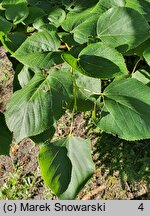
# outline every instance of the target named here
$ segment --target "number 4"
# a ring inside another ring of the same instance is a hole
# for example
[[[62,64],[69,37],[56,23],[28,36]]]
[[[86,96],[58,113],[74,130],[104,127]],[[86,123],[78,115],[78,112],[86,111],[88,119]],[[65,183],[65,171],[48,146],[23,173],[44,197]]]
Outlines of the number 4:
[[[139,210],[143,211],[144,209],[143,203],[141,203],[138,208]]]

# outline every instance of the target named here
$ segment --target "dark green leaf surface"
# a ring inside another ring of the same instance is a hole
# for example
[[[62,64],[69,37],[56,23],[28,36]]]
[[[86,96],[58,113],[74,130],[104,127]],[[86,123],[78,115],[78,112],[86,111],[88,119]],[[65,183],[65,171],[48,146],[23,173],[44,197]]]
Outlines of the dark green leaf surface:
[[[31,6],[35,6],[41,8],[42,9],[47,13],[49,13],[51,9],[52,5],[50,4],[52,4],[50,0],[38,0],[40,1],[34,0],[27,0],[28,2]],[[52,1],[53,3],[55,2],[53,1]]]
[[[74,36],[74,40],[79,43],[81,44],[86,43],[89,39],[89,38],[93,37],[97,35],[96,31],[97,27],[97,22],[100,15],[101,14],[108,9],[102,6],[103,4],[100,0],[97,4],[90,8],[91,7],[87,8],[81,12],[70,12],[68,13],[65,21],[63,22],[62,27],[67,31],[73,34]]]
[[[150,21],[150,1],[144,0],[126,0],[126,2],[125,6],[127,7],[134,8],[132,9],[136,10],[144,16],[147,20],[148,21]]]
[[[79,11],[87,9],[91,7],[95,6],[96,2],[97,4],[99,0],[87,0],[89,1],[85,0],[81,0],[83,1],[79,0],[74,1],[68,0],[62,0],[63,4],[67,7],[68,10]]]
[[[20,23],[27,18],[28,14],[29,14],[29,10],[26,3],[18,3],[20,4],[16,4],[12,5],[6,9],[5,14],[6,18],[9,20],[13,21],[14,24],[16,24]]]
[[[84,70],[80,67],[78,63],[78,59],[77,59],[68,52],[64,52],[63,54],[62,52],[62,57],[64,60],[65,61],[74,69],[80,72],[81,73],[86,74]]]
[[[113,48],[110,47],[100,42],[99,43],[95,43],[88,46],[81,51],[79,55],[79,64],[84,71],[88,76],[99,78],[111,78],[125,74],[129,73],[127,71],[123,56]]]
[[[80,190],[86,182],[92,175],[94,171],[94,166],[93,162],[91,158],[90,147],[90,143],[88,140],[84,140],[80,138],[70,136],[68,137],[43,146],[40,151],[39,158],[39,163],[43,178],[46,183],[57,196],[61,199],[74,199]]]
[[[93,95],[99,95],[101,92],[101,80],[99,79],[94,78],[85,76],[85,75],[80,74],[82,73],[74,72],[76,83],[78,87],[89,94],[89,97]]]
[[[91,10],[86,10],[88,11],[83,11],[81,15],[81,13],[77,13],[73,12],[68,13],[66,20],[64,21],[62,25],[63,29],[69,32],[74,34],[74,37],[75,41],[81,43],[81,44],[86,42],[88,41],[88,37],[95,35],[96,35],[96,30],[97,22],[99,15],[96,13],[91,13]],[[90,14],[92,15],[90,17],[89,14]]]
[[[35,136],[31,136],[30,139],[33,139],[31,140],[37,144],[42,144],[46,142],[47,140],[51,140],[54,135],[55,131],[54,125],[53,127],[52,125],[49,129]]]
[[[130,50],[124,54],[129,56],[133,55],[136,55],[140,57],[141,57],[141,60],[143,58],[143,54],[146,49],[150,46],[150,37],[149,39],[145,41],[135,48]]]
[[[42,176],[45,182],[50,188],[53,192],[59,196],[61,194],[67,189],[71,179],[72,165],[70,160],[68,156],[67,143],[65,142],[67,142],[66,138],[62,140],[59,140],[53,143],[49,143],[42,146],[40,150],[39,157],[39,163]]]
[[[90,39],[88,38],[95,37],[97,34],[97,22],[100,15],[113,5],[115,4],[116,5],[114,2],[114,0],[112,4],[108,1],[106,2],[98,1],[97,4],[90,8],[91,7],[87,8],[81,12],[70,12],[68,13],[65,21],[63,22],[62,27],[67,31],[73,34],[74,38],[75,41],[81,44],[85,43]]]
[[[109,78],[118,77],[123,75],[127,75],[128,73],[123,56],[115,49],[108,46],[100,42],[98,43],[90,44],[79,53],[78,59],[74,58],[73,56],[68,53],[63,53],[63,59],[73,68],[83,74],[91,77],[100,78],[104,78],[102,79]]]
[[[47,14],[44,12],[45,11],[38,7],[29,7],[29,13],[28,17],[24,20],[24,23],[28,25],[29,24],[35,23],[33,22],[38,18],[42,17],[43,16]]]
[[[7,105],[7,111],[5,115],[7,124],[10,130],[13,131],[17,142],[21,141],[23,138],[33,136],[43,132],[52,126],[54,122],[60,118],[63,113],[63,108],[66,102],[70,102],[72,95],[72,81],[71,76],[69,72],[65,70],[59,70],[53,69],[47,77],[38,72],[29,83],[22,89],[14,93],[12,97],[9,101]]]
[[[98,124],[99,127],[107,133],[116,134],[121,138],[132,141],[133,140],[137,140],[150,138],[150,123],[149,125],[150,119],[150,88],[139,81],[133,78],[123,79],[124,80],[115,81],[106,88],[104,92],[104,106],[101,119]]]
[[[148,46],[145,50],[143,54],[143,55],[145,59],[149,66],[150,64],[150,47]]]
[[[11,32],[13,33],[9,33],[5,39],[4,37],[4,42],[8,49],[12,51],[10,52],[15,52],[19,47],[26,39],[27,38],[26,35],[20,32]]]
[[[12,23],[7,21],[6,19],[1,16],[0,17],[0,32],[2,32],[6,34],[9,33],[12,27]]]
[[[12,144],[12,133],[11,133],[6,125],[4,116],[1,112],[0,114],[0,155],[8,155],[9,153],[10,147],[11,142]]]
[[[91,178],[94,172],[94,163],[93,163],[91,155],[90,142],[89,140],[85,140],[81,138],[75,137],[69,137],[67,142],[68,156],[70,158],[72,165],[71,181],[66,191],[61,195],[60,196],[61,199],[75,199],[75,198],[79,192],[83,187],[87,181]]]

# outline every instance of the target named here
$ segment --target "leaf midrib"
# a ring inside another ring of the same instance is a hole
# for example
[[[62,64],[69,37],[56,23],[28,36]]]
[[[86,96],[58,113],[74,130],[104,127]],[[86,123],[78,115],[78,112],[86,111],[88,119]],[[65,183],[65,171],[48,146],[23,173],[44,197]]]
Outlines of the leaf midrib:
[[[143,113],[140,113],[136,111],[138,110],[131,108],[133,107],[130,107],[126,104],[123,103],[123,101],[119,100],[118,101],[106,95],[104,96],[109,99],[114,101],[116,103],[126,107],[130,110],[139,115],[142,116]],[[137,98],[126,96],[120,96],[124,99],[125,98],[130,98],[129,102],[131,100],[132,101],[134,99],[139,100]],[[143,101],[142,101],[144,104],[150,106],[150,104],[146,103]]]

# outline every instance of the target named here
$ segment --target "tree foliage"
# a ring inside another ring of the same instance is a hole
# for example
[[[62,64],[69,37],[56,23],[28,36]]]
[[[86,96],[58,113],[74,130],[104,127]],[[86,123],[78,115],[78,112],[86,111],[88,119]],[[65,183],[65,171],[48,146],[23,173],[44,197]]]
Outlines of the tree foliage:
[[[63,0],[59,1],[53,0],[40,1],[28,0],[0,0],[0,39],[3,46],[10,52],[12,63],[15,61],[14,67],[17,74],[20,85],[20,89],[15,91],[16,87],[14,85],[14,93],[7,104],[5,115],[5,121],[3,115],[0,116],[0,123],[1,129],[0,134],[1,140],[0,153],[7,153],[12,137],[12,131],[17,143],[24,138],[30,137],[34,142],[42,144],[39,156],[39,162],[43,178],[46,183],[59,198],[64,199],[74,199],[79,191],[91,176],[94,171],[94,165],[91,158],[90,149],[90,141],[75,137],[70,133],[66,138],[55,141],[51,140],[54,134],[56,123],[68,108],[72,111],[86,111],[90,110],[101,115],[93,119],[96,126],[101,130],[119,137],[126,140],[132,141],[150,138],[150,62],[150,28],[149,24],[150,20],[150,1],[146,0],[121,0],[117,1],[103,0],[79,0],[73,1]],[[130,65],[127,60],[128,57],[133,58],[136,62]]]

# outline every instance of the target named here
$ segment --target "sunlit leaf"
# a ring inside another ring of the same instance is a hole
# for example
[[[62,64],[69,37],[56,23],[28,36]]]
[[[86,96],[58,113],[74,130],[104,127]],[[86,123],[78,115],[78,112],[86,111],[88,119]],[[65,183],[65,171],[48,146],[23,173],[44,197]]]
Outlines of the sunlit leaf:
[[[25,40],[25,41],[12,56],[14,57],[22,63],[30,67],[41,68],[48,68],[56,64],[62,63],[62,61],[61,56],[60,58],[61,53],[58,49],[61,43],[56,33],[54,32],[50,32],[45,30],[41,32],[35,33],[31,36]]]
[[[106,88],[104,92],[104,107],[102,113],[102,117],[99,122],[98,125],[101,129],[108,133],[112,134],[117,135],[121,138],[132,141],[133,140],[147,139],[150,138],[150,123],[149,125],[150,119],[150,88],[139,81],[133,78],[123,79],[124,80],[115,81]]]
[[[60,118],[64,111],[63,108],[67,102],[70,102],[72,95],[72,80],[71,76],[69,72],[64,70],[59,70],[53,69],[47,77],[46,77],[40,73],[35,74],[35,75],[27,85],[22,89],[15,92],[12,97],[7,104],[7,110],[5,115],[7,124],[10,130],[13,131],[17,142],[21,141],[23,138],[36,135],[46,130],[52,126],[54,122]]]
[[[116,8],[112,8],[107,11],[103,14],[100,17],[97,24],[97,33],[101,40],[111,46],[117,47],[122,45],[126,46],[125,51],[127,50],[135,47],[146,40],[150,37],[149,30],[149,26],[144,17],[138,12],[137,11],[130,8],[120,7]]]

